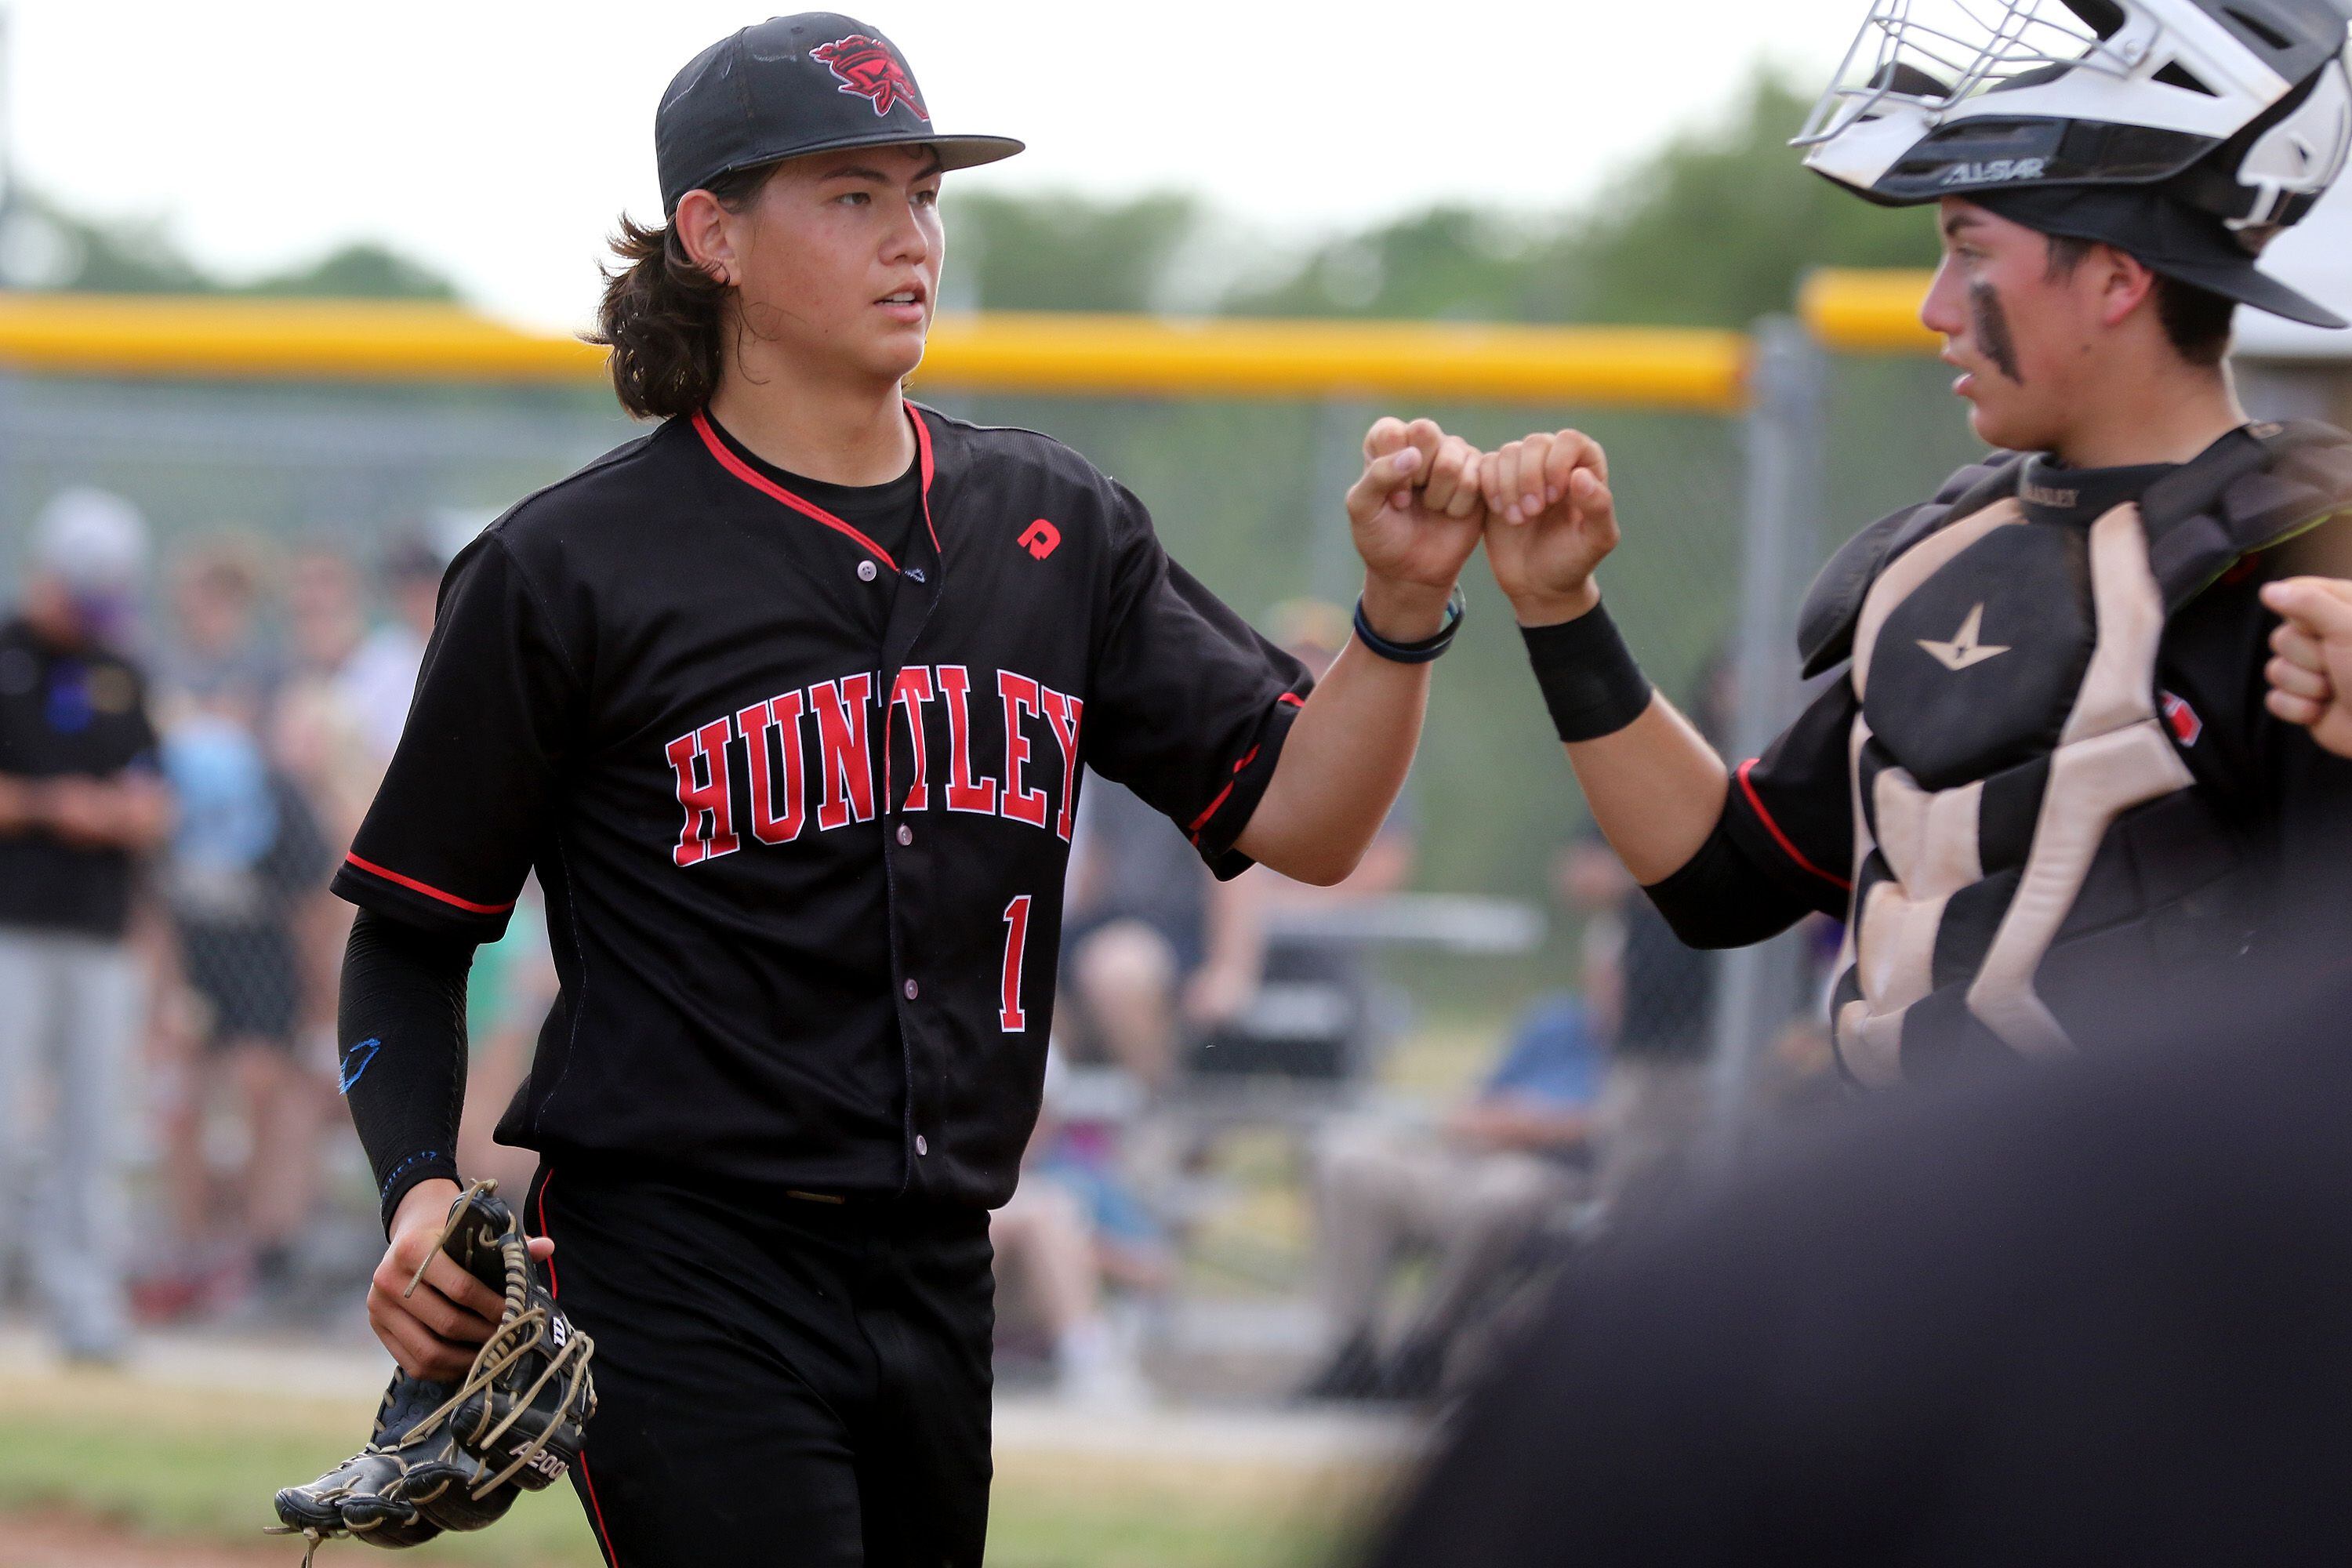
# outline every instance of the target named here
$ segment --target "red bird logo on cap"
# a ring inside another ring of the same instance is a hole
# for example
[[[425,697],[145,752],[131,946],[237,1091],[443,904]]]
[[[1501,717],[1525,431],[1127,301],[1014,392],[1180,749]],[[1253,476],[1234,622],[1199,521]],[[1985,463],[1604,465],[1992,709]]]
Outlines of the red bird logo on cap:
[[[842,85],[839,91],[869,99],[878,118],[887,115],[902,101],[917,117],[928,122],[929,117],[907,70],[884,42],[861,34],[856,34],[810,49],[810,57],[826,64]]]

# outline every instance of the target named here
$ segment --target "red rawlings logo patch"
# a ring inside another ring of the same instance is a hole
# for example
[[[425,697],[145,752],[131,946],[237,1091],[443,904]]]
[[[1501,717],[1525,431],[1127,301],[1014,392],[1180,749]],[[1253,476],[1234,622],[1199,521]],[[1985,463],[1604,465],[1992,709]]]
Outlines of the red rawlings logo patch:
[[[927,123],[929,118],[906,69],[885,43],[864,35],[856,34],[810,49],[811,57],[827,65],[841,84],[839,91],[868,99],[879,118],[902,102]]]
[[[2161,691],[2159,695],[2164,717],[2174,736],[2183,748],[2193,747],[2201,736],[2203,721],[2186,700],[2168,691]]]

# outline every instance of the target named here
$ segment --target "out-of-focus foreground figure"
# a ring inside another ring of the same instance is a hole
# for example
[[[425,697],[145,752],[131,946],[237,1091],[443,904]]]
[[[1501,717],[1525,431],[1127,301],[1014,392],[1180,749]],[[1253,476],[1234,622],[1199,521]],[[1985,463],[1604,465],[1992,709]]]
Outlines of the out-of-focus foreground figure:
[[[2352,1037],[2341,902],[2292,984],[2220,994],[2179,1038],[1885,1102],[1863,1122],[1744,1178],[1743,1189],[1667,1226],[1627,1234],[1588,1254],[1478,1398],[1371,1558],[1381,1568],[1554,1563],[2339,1563],[2351,1558],[2352,1346],[2341,1305],[2352,1293]]]

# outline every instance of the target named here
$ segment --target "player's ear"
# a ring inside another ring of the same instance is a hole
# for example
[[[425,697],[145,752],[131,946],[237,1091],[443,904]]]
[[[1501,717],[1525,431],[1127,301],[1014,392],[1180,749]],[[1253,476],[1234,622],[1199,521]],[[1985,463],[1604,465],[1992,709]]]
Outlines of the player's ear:
[[[2095,247],[2088,265],[2097,267],[2100,289],[2100,318],[2103,325],[2112,328],[2119,324],[2136,309],[2149,299],[2156,288],[2156,276],[2139,258],[2104,244]]]
[[[682,249],[691,260],[721,284],[733,283],[737,260],[730,214],[720,201],[709,191],[699,188],[687,192],[680,199],[672,220],[673,230]]]

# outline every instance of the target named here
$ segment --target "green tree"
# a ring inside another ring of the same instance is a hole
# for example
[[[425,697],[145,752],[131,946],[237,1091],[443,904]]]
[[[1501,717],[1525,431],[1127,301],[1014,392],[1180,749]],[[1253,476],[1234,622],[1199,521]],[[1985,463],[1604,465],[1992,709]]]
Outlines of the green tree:
[[[1203,217],[1194,198],[1175,195],[1152,195],[1133,201],[1108,203],[1067,195],[950,195],[948,200],[949,271],[943,292],[951,300],[999,310],[1138,311],[1160,308],[1182,245],[1195,234]]]
[[[1512,226],[1474,208],[1448,205],[1423,211],[1330,243],[1316,250],[1295,274],[1273,284],[1236,292],[1226,303],[1233,314],[1274,316],[1343,316],[1509,320],[1540,316],[1529,295],[1546,236],[1543,231]]]
[[[1439,318],[1744,326],[1761,314],[1787,309],[1801,276],[1813,267],[1923,265],[1937,254],[1932,226],[1920,214],[1874,207],[1805,170],[1787,141],[1799,128],[1810,100],[1768,72],[1758,76],[1728,121],[1674,139],[1577,211],[1519,228],[1459,205],[1433,208],[1328,244],[1311,253],[1290,277],[1233,295],[1227,307],[1237,313]]]
[[[447,278],[378,243],[349,244],[317,260],[244,284],[225,279],[191,258],[156,221],[99,220],[81,216],[35,194],[13,202],[0,220],[0,282],[16,287],[89,292],[207,294],[457,300],[459,292]]]
[[[1559,299],[1575,319],[1601,321],[1741,326],[1764,314],[1787,309],[1805,271],[1825,265],[1878,267],[1931,265],[1938,250],[1932,222],[1919,212],[1877,207],[1805,169],[1787,140],[1799,130],[1810,100],[1773,76],[1759,75],[1728,126],[1676,139],[1612,188],[1562,244]]]
[[[447,278],[412,259],[372,241],[350,244],[305,267],[276,274],[238,290],[257,295],[416,299],[455,301],[459,296],[456,286]]]

